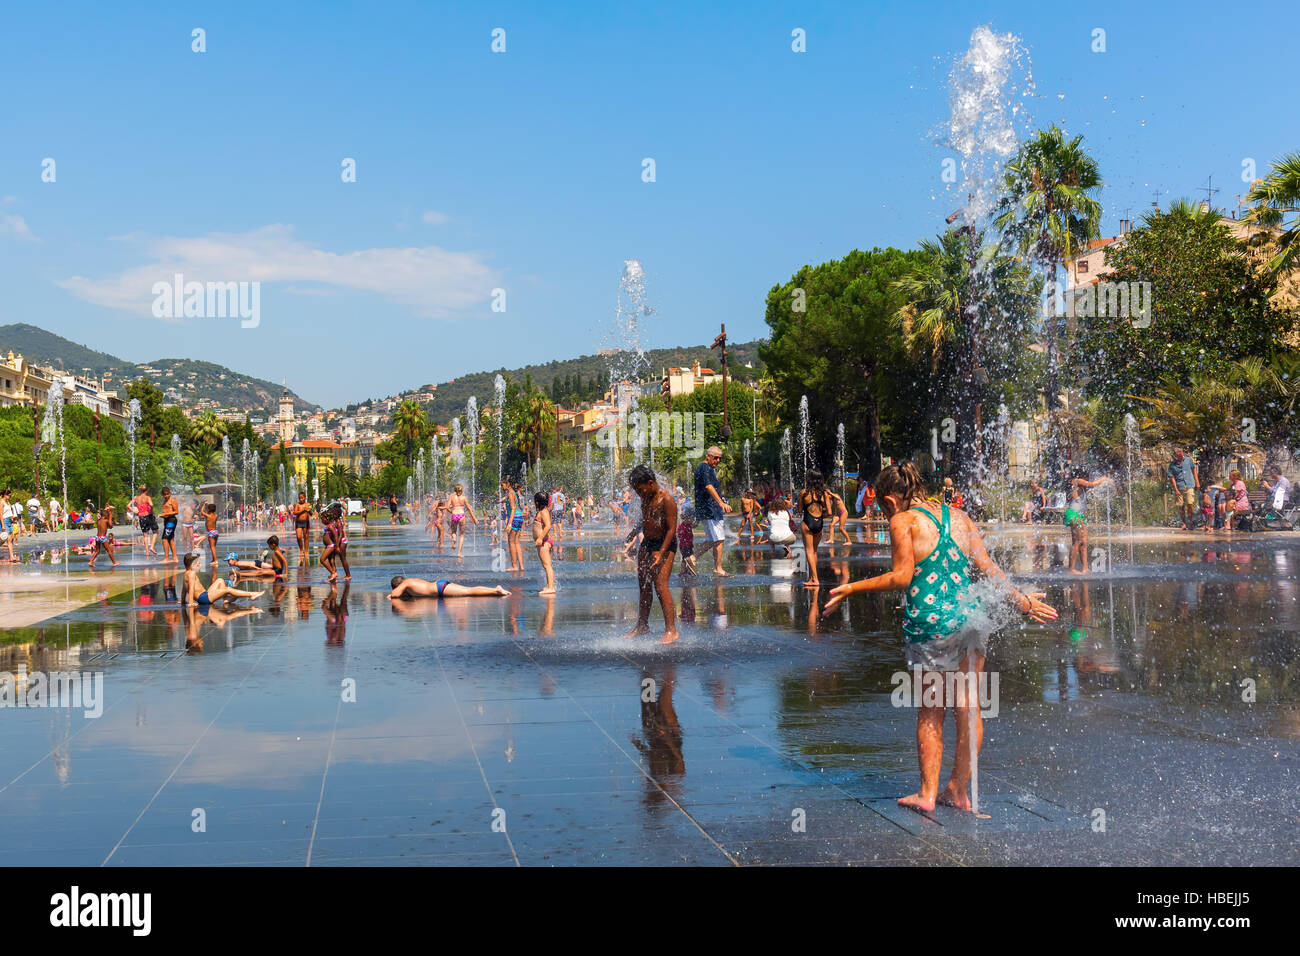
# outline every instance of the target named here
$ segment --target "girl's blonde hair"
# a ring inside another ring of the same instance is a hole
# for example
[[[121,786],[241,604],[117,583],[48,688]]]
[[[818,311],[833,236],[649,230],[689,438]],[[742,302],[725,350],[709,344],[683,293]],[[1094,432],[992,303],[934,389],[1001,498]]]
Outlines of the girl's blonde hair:
[[[877,498],[882,500],[887,496],[893,496],[903,510],[907,509],[914,500],[924,497],[925,489],[924,482],[916,465],[911,461],[904,461],[897,465],[891,465],[882,470],[876,481],[875,490]]]
[[[1230,470],[1229,478],[1233,481],[1237,481],[1242,479],[1242,475],[1240,471],[1236,469]]]
[[[454,487],[454,491],[457,495],[463,493],[463,486],[460,484],[456,484]]]

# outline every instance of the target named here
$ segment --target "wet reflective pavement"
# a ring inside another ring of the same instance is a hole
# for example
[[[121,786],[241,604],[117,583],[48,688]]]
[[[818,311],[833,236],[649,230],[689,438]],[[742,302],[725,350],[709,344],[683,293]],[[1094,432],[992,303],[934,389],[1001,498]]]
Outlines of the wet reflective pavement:
[[[119,589],[102,587],[93,603],[34,627],[5,631],[0,671],[102,673],[102,717],[65,707],[0,707],[0,863],[7,865],[169,865],[1122,864],[1294,864],[1300,861],[1300,617],[1296,603],[1300,537],[1273,534],[1112,546],[1113,567],[1081,579],[1065,572],[1063,536],[988,532],[995,558],[1021,582],[1038,582],[1062,613],[1059,623],[1006,628],[992,643],[987,670],[998,675],[998,715],[987,720],[979,780],[985,820],[944,808],[923,816],[894,803],[918,787],[914,710],[892,706],[893,675],[904,669],[896,595],[856,596],[823,621],[818,599],[763,548],[727,546],[731,578],[673,579],[683,638],[662,647],[659,607],[651,615],[652,636],[624,640],[636,617],[636,582],[607,530],[564,541],[556,598],[537,597],[542,571],[531,548],[523,578],[495,571],[487,538],[471,538],[462,564],[415,529],[378,527],[350,533],[354,581],[331,590],[320,569],[294,570],[260,615],[183,615],[170,599],[168,576]],[[395,573],[514,587],[513,597],[411,601],[394,611],[385,595]],[[888,565],[883,537],[860,532],[856,544],[822,551],[823,581],[855,580]],[[951,717],[946,727],[945,778],[954,741]],[[77,563],[70,586],[85,586],[87,574]],[[147,571],[128,562],[112,580]]]

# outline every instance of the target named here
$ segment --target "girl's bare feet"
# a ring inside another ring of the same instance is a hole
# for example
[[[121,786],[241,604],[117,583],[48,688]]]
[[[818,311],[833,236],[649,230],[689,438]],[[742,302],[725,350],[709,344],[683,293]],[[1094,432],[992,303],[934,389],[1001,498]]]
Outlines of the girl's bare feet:
[[[675,630],[665,632],[664,636],[660,639],[659,643],[664,645],[676,642],[679,638],[679,633]]]
[[[925,798],[919,793],[915,793],[898,799],[897,803],[902,806],[921,812],[929,812],[934,810],[935,806],[935,798]]]
[[[639,624],[631,631],[623,636],[626,640],[631,638],[649,633],[649,629],[648,625]]]
[[[957,792],[950,783],[938,796],[936,800],[937,804],[956,808],[961,810],[970,811],[972,807],[970,799],[966,792]]]

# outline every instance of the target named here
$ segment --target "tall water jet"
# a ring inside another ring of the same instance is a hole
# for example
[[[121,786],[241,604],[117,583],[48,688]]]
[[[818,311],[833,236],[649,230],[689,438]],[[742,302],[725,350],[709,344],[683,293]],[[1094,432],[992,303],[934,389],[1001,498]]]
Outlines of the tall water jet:
[[[252,456],[248,439],[244,437],[241,448],[241,494],[243,503],[246,507],[249,502],[249,491],[251,474]]]
[[[470,471],[469,500],[473,503],[476,499],[476,466],[478,435],[480,425],[477,400],[476,396],[470,396],[467,401],[466,410],[466,418],[468,429],[468,436],[470,443]]]
[[[585,480],[586,495],[590,498],[592,495],[592,468],[591,451],[592,445],[589,439],[585,445]]]
[[[846,447],[845,426],[840,422],[837,426],[837,439],[834,465],[835,471],[835,480],[839,485],[841,498],[846,498],[846,470],[845,465]]]
[[[231,462],[230,445],[228,435],[223,435],[221,445],[221,459],[223,474],[223,491],[225,495],[225,502],[228,510],[231,503],[230,489],[229,484],[229,474]]]
[[[184,476],[184,472],[181,451],[181,440],[178,434],[173,433],[169,443],[170,450],[168,464],[168,476],[173,488],[178,492]]]
[[[962,177],[955,187],[961,202],[959,232],[965,232],[969,243],[970,291],[966,296],[965,309],[969,343],[958,418],[971,422],[976,485],[982,482],[986,465],[982,439],[981,400],[989,378],[981,360],[992,348],[1005,347],[1005,343],[991,340],[987,329],[985,299],[995,294],[987,275],[992,258],[984,254],[979,242],[1002,195],[1004,162],[1016,152],[1020,139],[1019,130],[1028,128],[1028,115],[1020,100],[1032,93],[1033,87],[1027,64],[1028,58],[1017,36],[994,33],[988,26],[979,26],[972,32],[968,50],[955,60],[948,77],[950,115],[939,138],[942,146],[959,154]]]
[[[448,483],[454,485],[462,476],[463,452],[463,435],[459,415],[452,420],[451,444],[449,448],[451,459],[451,477]]]
[[[426,492],[425,483],[425,452],[422,446],[419,450],[415,468],[415,492],[418,499],[423,501]]]
[[[641,327],[642,320],[654,313],[646,300],[646,273],[639,259],[627,259],[618,284],[615,318],[604,336],[612,403],[617,411],[618,422],[630,430],[634,464],[639,462],[649,437],[639,425],[638,383],[649,369]],[[611,459],[611,486],[617,486],[616,472],[619,466],[616,452]]]
[[[1140,429],[1137,421],[1131,413],[1126,413],[1123,420],[1125,436],[1126,454],[1126,480],[1127,524],[1131,533],[1133,526],[1133,521],[1131,497],[1133,482],[1133,470],[1135,460],[1140,460]]]
[[[497,373],[494,380],[494,404],[495,408],[498,469],[498,479],[497,488],[499,489],[504,478],[503,465],[503,427],[505,404],[505,398],[507,385],[504,377]]]
[[[139,400],[132,398],[128,406],[127,428],[130,456],[131,477],[130,494],[134,495],[137,489],[136,478],[136,436],[138,423],[141,419],[141,406]]]
[[[801,472],[802,486],[806,488],[809,463],[812,457],[812,442],[811,435],[809,405],[807,395],[802,395],[800,400],[798,417],[799,423],[799,442],[801,458]]]
[[[431,491],[436,497],[440,492],[440,485],[439,480],[440,464],[438,452],[438,436],[435,430],[430,439],[430,457],[432,473],[431,476]]]
[[[260,491],[260,452],[256,451],[252,451],[250,479],[253,491],[252,499],[255,503],[261,500]]]
[[[753,488],[751,470],[751,448],[750,439],[746,438],[744,442],[743,447],[743,464],[745,479],[745,486],[746,490]]]
[[[290,495],[286,482],[285,468],[282,462],[278,469],[278,492],[280,499],[280,503],[287,506],[292,499]]]
[[[780,442],[780,461],[782,472],[780,478],[781,484],[785,486],[785,490],[788,495],[792,495],[797,489],[794,484],[792,457],[793,458],[791,429],[787,427],[783,432]]]
[[[1009,411],[1005,403],[1000,403],[998,407],[998,429],[1002,466],[1000,470],[1001,502],[1000,525],[1006,525],[1005,509],[1011,486],[1011,451],[1012,437],[1010,416]]]
[[[66,437],[64,427],[64,401],[61,387],[56,386],[50,390],[43,417],[41,433],[41,441],[52,450],[57,446],[60,472],[60,487],[61,491],[60,510],[63,517],[65,578],[67,574],[68,548],[68,527],[67,512],[68,502],[66,464]]]

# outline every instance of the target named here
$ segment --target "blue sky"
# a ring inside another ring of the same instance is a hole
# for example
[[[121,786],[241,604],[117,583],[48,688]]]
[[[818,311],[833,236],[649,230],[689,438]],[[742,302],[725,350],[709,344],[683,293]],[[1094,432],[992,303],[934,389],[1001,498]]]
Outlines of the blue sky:
[[[1219,204],[1234,205],[1246,158],[1259,167],[1300,146],[1289,38],[1300,21],[1293,4],[1155,4],[1113,10],[1035,3],[488,3],[121,4],[7,5],[0,17],[0,324],[25,321],[125,358],[200,357],[292,386],[311,401],[337,405],[475,371],[594,352],[613,315],[623,260],[642,260],[654,314],[643,329],[647,346],[708,343],[722,321],[736,341],[762,336],[765,292],[803,265],[875,245],[907,247],[938,231],[960,197],[940,178],[946,150],[935,135],[948,113],[946,74],[980,23],[1020,36],[1030,56],[1036,95],[1025,102],[1037,127],[1055,122],[1084,137],[1106,180],[1104,234],[1116,233],[1119,217],[1196,191],[1212,173]],[[150,313],[152,277],[171,275],[177,262],[198,281],[262,280],[260,325],[244,330],[232,319],[161,320]],[[791,29],[807,31],[807,53],[791,52]],[[491,53],[491,30],[506,29],[506,53]],[[207,53],[191,52],[192,28],[205,29]],[[340,181],[343,158],[356,159],[357,182]],[[656,160],[656,183],[641,182],[642,158]],[[491,289],[506,289],[506,312],[491,311]],[[40,181],[44,158],[56,160],[56,182]],[[1106,52],[1092,53],[1093,29],[1106,30]]]

